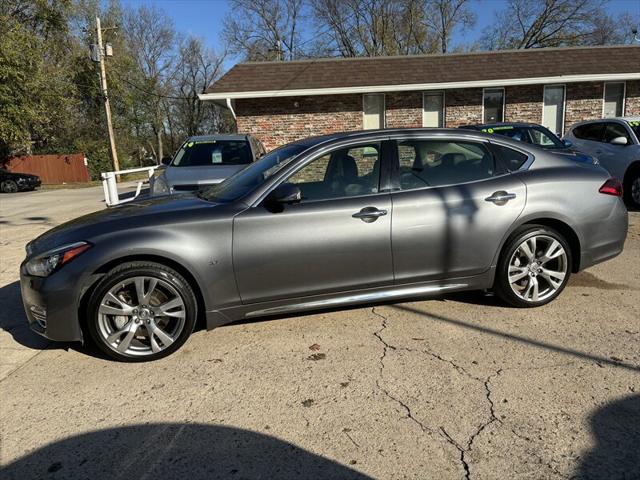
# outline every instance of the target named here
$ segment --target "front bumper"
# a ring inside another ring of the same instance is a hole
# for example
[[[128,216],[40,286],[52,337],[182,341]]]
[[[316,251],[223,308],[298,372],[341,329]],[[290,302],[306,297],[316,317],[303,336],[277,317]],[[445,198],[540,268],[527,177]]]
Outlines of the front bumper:
[[[58,341],[82,341],[83,337],[78,318],[78,302],[80,297],[75,278],[63,269],[47,277],[41,277],[31,276],[26,273],[23,263],[20,268],[20,281],[22,298],[26,316],[31,330],[51,340]]]
[[[40,178],[25,178],[21,179],[18,179],[17,184],[19,189],[22,190],[29,190],[34,189],[41,186],[41,182]]]

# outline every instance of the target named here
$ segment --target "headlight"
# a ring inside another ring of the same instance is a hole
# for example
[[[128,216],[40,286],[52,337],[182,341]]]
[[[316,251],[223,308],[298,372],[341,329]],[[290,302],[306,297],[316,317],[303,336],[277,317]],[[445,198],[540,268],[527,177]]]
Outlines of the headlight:
[[[160,174],[160,175],[153,177],[152,183],[151,190],[152,195],[159,195],[163,194],[170,193],[170,190],[166,181],[164,175]]]
[[[26,270],[30,275],[42,277],[46,277],[63,265],[69,262],[92,246],[89,242],[78,242],[77,243],[66,245],[50,251],[28,261],[25,266]]]

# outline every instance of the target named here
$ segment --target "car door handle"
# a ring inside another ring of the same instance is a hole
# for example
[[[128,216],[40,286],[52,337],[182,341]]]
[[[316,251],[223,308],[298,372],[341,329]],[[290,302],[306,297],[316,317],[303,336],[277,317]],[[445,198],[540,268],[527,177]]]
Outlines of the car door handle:
[[[387,210],[380,210],[375,207],[366,207],[353,214],[352,217],[360,219],[366,223],[370,223],[374,221],[379,217],[387,215]]]
[[[516,198],[516,193],[509,193],[505,191],[497,191],[490,196],[484,199],[486,201],[491,202],[495,204],[500,206],[505,205],[508,201]]]

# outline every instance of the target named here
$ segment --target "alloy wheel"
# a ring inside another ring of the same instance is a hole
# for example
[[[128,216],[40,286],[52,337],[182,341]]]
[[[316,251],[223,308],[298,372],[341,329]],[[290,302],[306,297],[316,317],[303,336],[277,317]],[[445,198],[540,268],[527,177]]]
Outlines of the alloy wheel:
[[[3,182],[2,183],[1,187],[3,193],[15,193],[18,191],[18,187],[16,182],[12,180],[7,180]]]
[[[546,235],[536,235],[526,239],[516,248],[510,260],[508,270],[508,282],[513,292],[521,299],[528,302],[540,302],[556,294],[562,286],[568,271],[568,263],[567,254],[561,243],[553,237]]]
[[[177,340],[185,327],[186,311],[185,303],[178,291],[168,282],[159,278],[147,276],[134,276],[116,284],[103,297],[98,308],[98,330],[105,344],[120,354],[135,356],[142,356],[155,354],[164,350]]]

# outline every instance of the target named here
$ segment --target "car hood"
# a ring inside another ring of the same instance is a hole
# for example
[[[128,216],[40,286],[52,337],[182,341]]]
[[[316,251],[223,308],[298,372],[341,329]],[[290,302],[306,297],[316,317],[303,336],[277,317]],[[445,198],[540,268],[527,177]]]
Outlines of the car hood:
[[[199,198],[192,194],[151,197],[104,209],[75,219],[53,228],[29,243],[27,247],[28,256],[35,255],[63,245],[85,240],[90,241],[94,238],[108,233],[130,229],[141,226],[148,226],[160,227],[165,223],[175,223],[178,219],[195,210],[211,209],[217,205]]]
[[[15,172],[9,172],[4,175],[10,178],[17,179],[21,178],[24,179],[30,179],[34,180],[39,178],[38,176],[30,174]]]
[[[247,165],[215,165],[213,166],[185,167],[176,167],[170,166],[165,169],[163,174],[168,184],[172,186],[177,185],[206,185],[214,183],[218,183],[232,175]]]

